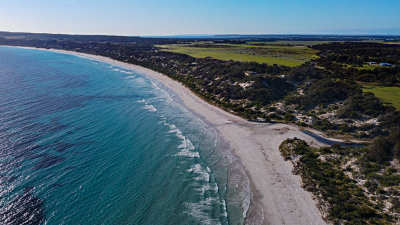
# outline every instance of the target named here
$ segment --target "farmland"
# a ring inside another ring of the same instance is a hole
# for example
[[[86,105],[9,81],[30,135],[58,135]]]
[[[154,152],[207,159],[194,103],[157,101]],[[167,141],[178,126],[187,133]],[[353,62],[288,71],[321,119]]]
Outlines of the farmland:
[[[312,59],[317,57],[316,55],[317,51],[304,46],[297,46],[275,45],[268,45],[264,44],[260,45],[255,43],[253,44],[220,44],[202,42],[198,43],[165,45],[157,45],[163,51],[184,54],[199,58],[204,58],[208,57],[227,61],[229,60],[247,62],[265,63],[271,65],[275,64],[279,65],[292,67],[300,65],[311,60]]]
[[[370,92],[372,93],[377,97],[383,100],[383,102],[389,104],[393,106],[397,109],[400,110],[400,87],[390,87],[384,86],[374,85],[368,84],[370,85],[364,85],[363,87],[363,91],[366,92]]]
[[[247,42],[252,45],[266,46],[270,45],[268,46],[311,46],[320,44],[331,43],[328,41],[283,41],[279,40],[279,41],[258,42]]]

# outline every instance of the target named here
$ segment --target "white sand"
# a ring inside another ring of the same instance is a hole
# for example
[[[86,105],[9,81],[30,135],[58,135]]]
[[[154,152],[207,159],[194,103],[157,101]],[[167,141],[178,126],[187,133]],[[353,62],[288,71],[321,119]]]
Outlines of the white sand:
[[[235,155],[239,157],[243,166],[251,180],[251,186],[253,211],[249,212],[247,224],[257,224],[259,220],[263,220],[262,224],[272,224],[276,225],[281,224],[297,225],[326,224],[311,195],[302,188],[300,177],[292,174],[292,163],[284,160],[279,151],[278,147],[282,141],[288,138],[297,137],[303,139],[313,146],[323,146],[318,141],[302,132],[296,127],[284,124],[274,124],[250,122],[229,113],[221,109],[211,105],[201,99],[180,83],[162,74],[143,67],[114,60],[104,57],[75,52],[59,50],[51,50],[58,52],[72,54],[105,62],[141,72],[159,81],[179,96],[185,106],[217,129],[233,150]],[[260,205],[262,206],[262,212],[256,212]]]

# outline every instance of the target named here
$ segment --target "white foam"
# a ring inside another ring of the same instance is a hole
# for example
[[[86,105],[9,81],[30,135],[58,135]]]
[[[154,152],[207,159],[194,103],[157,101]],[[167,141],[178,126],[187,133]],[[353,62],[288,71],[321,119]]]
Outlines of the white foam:
[[[135,84],[140,84],[141,86],[146,85],[146,80],[140,77],[136,77],[134,81]]]
[[[174,155],[175,156],[180,156],[192,158],[200,158],[200,156],[199,152],[193,150],[195,150],[196,149],[194,145],[192,143],[187,137],[183,135],[182,131],[177,128],[174,124],[170,124],[163,120],[162,123],[163,123],[168,126],[169,126],[170,130],[167,132],[175,134],[175,136],[182,140],[181,142],[178,146],[179,149],[182,149],[179,152]]]
[[[167,91],[159,87],[156,83],[151,80],[152,81],[150,81],[152,85],[154,88],[159,90],[160,91],[165,93]]]
[[[221,203],[223,207],[224,214],[223,214],[227,219],[228,216],[227,207],[225,199],[223,199],[222,198]]]
[[[151,80],[151,83],[154,88],[158,90],[158,93],[164,93],[161,96],[165,98],[165,102],[167,103],[171,103],[174,102],[174,101],[170,93],[164,89],[159,87],[156,83]]]
[[[182,150],[174,155],[176,156],[180,156],[192,158],[200,158],[200,156],[198,152],[195,152],[187,150],[183,149],[185,150]]]
[[[181,144],[177,147],[182,150],[175,155],[177,156],[183,156],[193,158],[200,158],[200,156],[199,152],[195,151],[194,152],[195,148],[190,139],[186,138],[179,129],[177,129],[176,136],[182,140]]]
[[[145,104],[144,108],[145,106],[145,110],[146,109],[151,112],[157,112],[157,109],[152,105]]]
[[[186,213],[194,217],[201,224],[220,224],[220,221],[217,219],[212,219],[208,212],[214,208],[215,204],[219,205],[224,209],[222,216],[227,217],[228,215],[227,213],[225,200],[217,197],[205,197],[210,194],[207,192],[211,191],[214,195],[218,196],[218,192],[219,188],[216,182],[212,181],[210,168],[199,163],[196,163],[186,170],[188,173],[192,173],[193,180],[195,185],[194,190],[200,196],[205,199],[198,202],[190,202],[184,203],[187,207]],[[162,123],[170,128],[169,133],[176,134],[174,135],[183,141],[178,145],[178,149],[182,149],[174,156],[181,156],[195,158],[200,158],[199,152],[195,151],[196,149],[191,140],[184,135],[181,130],[176,127],[176,125],[167,123],[165,117],[162,117]]]
[[[228,216],[227,208],[225,199],[219,195],[219,187],[217,182],[213,179],[211,169],[207,166],[200,163],[196,163],[186,170],[189,174],[192,180],[191,183],[194,193],[197,196],[202,200],[194,202],[186,202],[184,203],[186,207],[185,213],[191,216],[200,224],[221,224],[220,220],[210,215],[210,211],[214,211],[217,206],[219,209],[219,216],[227,218]],[[179,139],[178,150],[173,156],[182,158],[181,163],[187,163],[187,160],[198,162],[199,160],[192,158],[201,158],[198,150],[187,136],[174,124],[167,122],[167,118],[163,115],[159,115],[160,119],[159,123],[164,125],[170,129],[166,131]],[[161,100],[167,103],[170,102],[176,103],[173,99],[173,95],[166,90],[160,87],[157,83],[150,80],[153,87],[156,91],[158,98],[154,98],[158,101]],[[145,100],[138,100],[139,103],[144,103],[146,108],[150,107],[149,99]],[[210,147],[216,148],[217,144],[217,140],[216,137]],[[247,205],[246,199],[243,203]],[[184,166],[188,164],[183,164],[180,166]],[[141,79],[139,76],[137,79]]]
[[[212,208],[212,203],[216,201],[216,199],[210,197],[196,203],[186,203],[186,205],[188,209],[187,213],[192,216],[200,222],[200,224],[204,224],[208,225],[215,224],[221,224],[219,220],[210,218],[210,217],[207,212],[209,210]]]
[[[196,193],[202,200],[195,202],[186,202],[185,205],[187,208],[184,212],[192,217],[201,224],[220,224],[221,222],[218,218],[213,219],[211,214],[210,216],[210,211],[214,211],[216,206],[219,205],[219,207],[222,211],[220,215],[226,218],[228,217],[227,209],[226,203],[224,199],[219,197],[219,188],[217,183],[212,178],[211,169],[207,166],[200,163],[194,163],[190,168],[185,171],[190,173],[193,180],[193,189]],[[169,124],[164,121],[164,124],[170,127],[169,133],[172,133],[182,140],[181,144],[177,147],[181,149],[175,156],[198,157],[200,158],[199,152],[195,151],[196,149],[192,142],[173,124]]]
[[[134,74],[132,72],[119,69],[120,68],[113,68],[112,70],[114,71],[123,73],[128,74]]]
[[[185,139],[185,137],[181,131],[173,124],[172,125],[167,123],[165,124],[167,125],[171,128],[170,129],[169,133],[173,133],[179,138],[183,140]]]
[[[202,195],[204,195],[206,191],[211,191],[217,193],[218,193],[218,185],[217,187],[216,183],[211,183],[209,184],[204,184],[200,185],[199,183],[199,187],[194,188],[194,190],[198,192]]]
[[[210,175],[205,168],[204,170],[203,167],[201,164],[194,164],[191,169],[191,172],[195,174],[194,180],[201,181],[211,182],[210,181]]]
[[[133,73],[128,71],[120,70],[120,72],[127,74],[133,74]]]
[[[196,149],[195,148],[191,141],[187,138],[181,134],[179,137],[183,140],[182,141],[180,145],[178,145],[178,148],[183,149],[192,150]]]

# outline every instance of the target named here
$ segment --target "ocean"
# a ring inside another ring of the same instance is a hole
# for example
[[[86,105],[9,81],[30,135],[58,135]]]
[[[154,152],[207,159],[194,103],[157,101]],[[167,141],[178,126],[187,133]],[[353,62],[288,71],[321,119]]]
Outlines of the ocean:
[[[243,224],[250,199],[249,182],[236,158],[212,126],[207,124],[183,106],[175,94],[156,81],[141,73],[102,62],[67,54],[41,50],[6,47],[0,47],[0,224],[46,224],[50,225],[71,224],[142,224]]]

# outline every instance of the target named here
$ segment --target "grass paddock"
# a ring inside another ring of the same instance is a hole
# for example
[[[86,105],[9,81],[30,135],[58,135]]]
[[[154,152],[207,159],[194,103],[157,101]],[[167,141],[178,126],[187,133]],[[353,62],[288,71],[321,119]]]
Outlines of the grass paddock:
[[[363,85],[363,88],[362,88],[364,92],[370,92],[374,94],[377,97],[383,100],[384,103],[389,104],[393,106],[397,109],[400,110],[400,87],[389,87],[376,85],[372,85],[368,84],[369,85]]]
[[[291,67],[298,66],[317,57],[316,50],[303,46],[288,46],[266,45],[258,46],[260,45],[244,44],[224,44],[202,43],[194,43],[190,44],[183,44],[161,45],[157,46],[163,51],[185,54],[199,58],[209,57],[222,60],[230,60],[246,62],[266,63],[270,65],[274,64]]]

